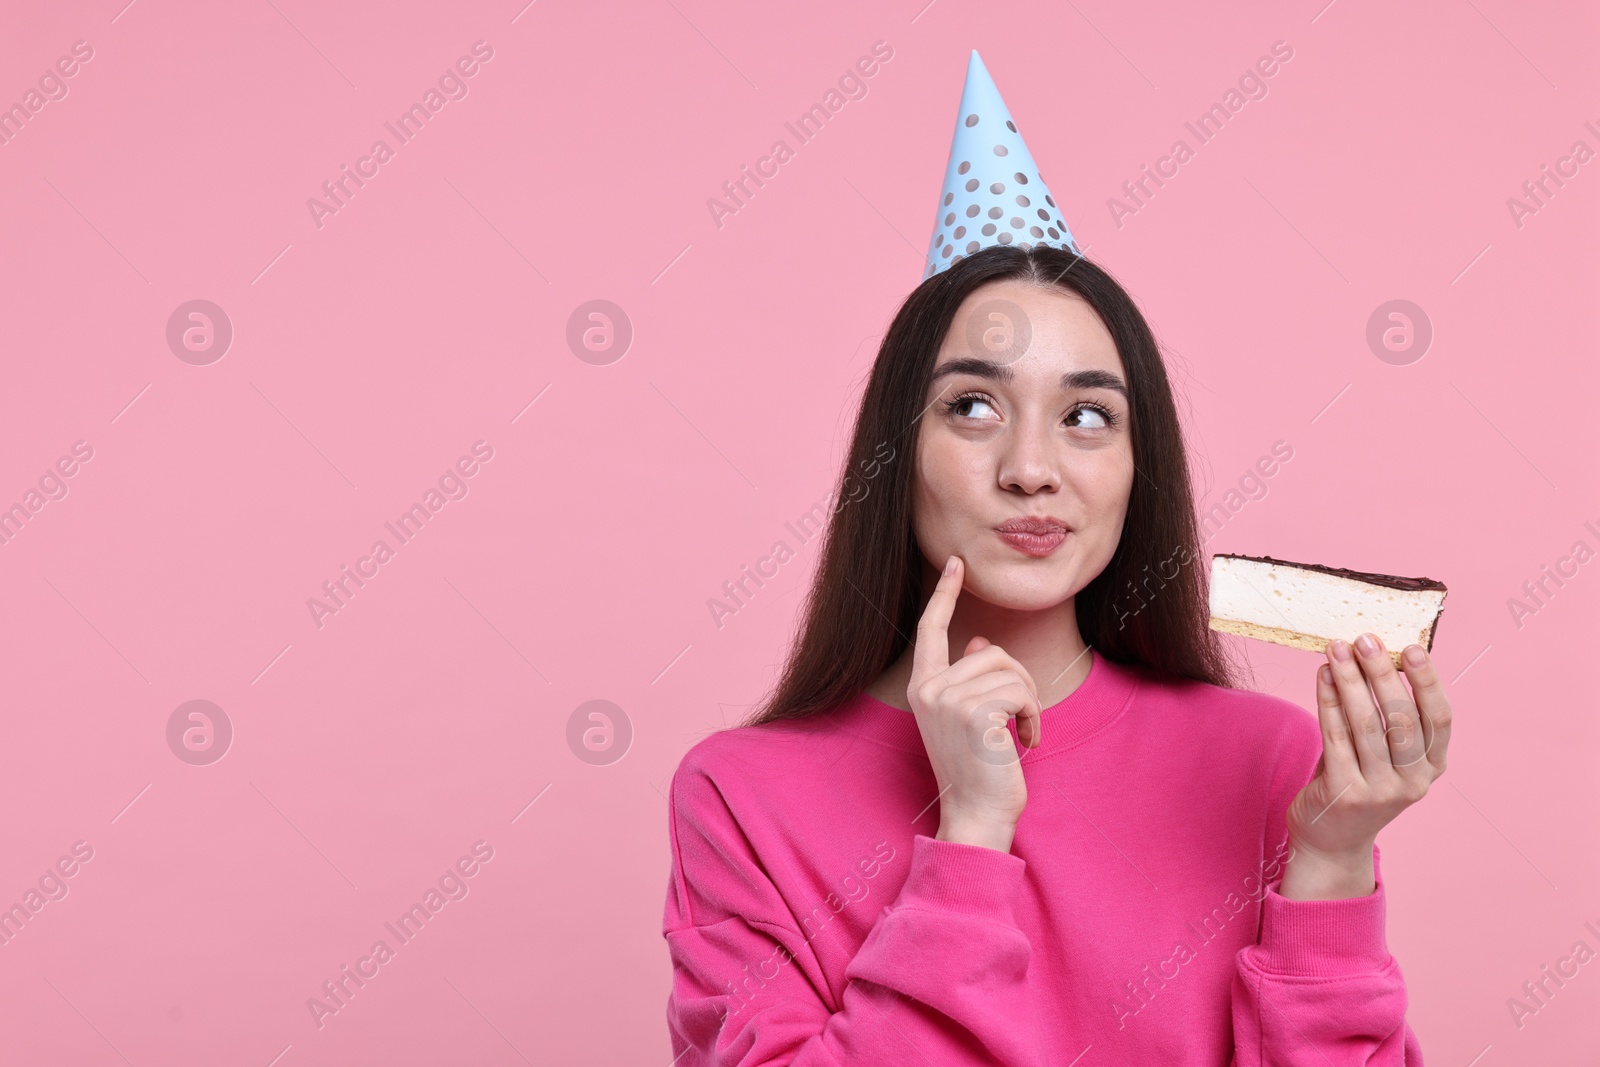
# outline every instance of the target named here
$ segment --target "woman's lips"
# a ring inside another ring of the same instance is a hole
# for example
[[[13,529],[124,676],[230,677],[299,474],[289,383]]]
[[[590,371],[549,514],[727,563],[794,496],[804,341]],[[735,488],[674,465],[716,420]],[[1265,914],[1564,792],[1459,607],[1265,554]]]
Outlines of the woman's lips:
[[[1058,526],[1045,532],[1009,531],[999,530],[995,531],[1001,539],[1025,554],[1034,557],[1048,556],[1065,541],[1068,531]]]

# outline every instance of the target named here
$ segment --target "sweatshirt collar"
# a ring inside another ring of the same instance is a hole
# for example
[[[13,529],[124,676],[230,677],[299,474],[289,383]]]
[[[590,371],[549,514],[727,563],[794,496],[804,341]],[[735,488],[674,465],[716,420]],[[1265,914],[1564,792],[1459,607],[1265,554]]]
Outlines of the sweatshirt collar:
[[[1042,710],[1043,741],[1039,749],[1027,750],[1017,743],[1024,765],[1082,744],[1122,715],[1140,684],[1135,668],[1113,663],[1091,649],[1092,664],[1085,680],[1062,700]],[[839,723],[844,729],[875,742],[926,757],[926,751],[914,714],[887,704],[863,691],[839,709]],[[1007,727],[1016,742],[1016,721],[1013,716]]]

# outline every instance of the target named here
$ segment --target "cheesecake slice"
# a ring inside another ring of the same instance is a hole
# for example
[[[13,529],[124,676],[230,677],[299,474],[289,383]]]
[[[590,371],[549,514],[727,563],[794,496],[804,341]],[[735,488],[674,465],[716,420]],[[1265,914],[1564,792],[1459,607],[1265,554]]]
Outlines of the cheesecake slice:
[[[1432,579],[1401,577],[1242,555],[1216,554],[1212,560],[1209,597],[1210,629],[1322,653],[1335,638],[1350,641],[1368,631],[1380,638],[1398,668],[1402,650],[1413,642],[1430,651],[1446,592],[1446,585]]]

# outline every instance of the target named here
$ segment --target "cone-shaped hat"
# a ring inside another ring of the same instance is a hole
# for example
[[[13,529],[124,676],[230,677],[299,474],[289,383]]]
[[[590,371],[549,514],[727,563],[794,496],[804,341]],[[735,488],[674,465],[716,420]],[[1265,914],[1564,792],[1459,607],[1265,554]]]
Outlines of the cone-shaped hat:
[[[1028,149],[976,49],[971,54],[925,270],[925,279],[986,246],[1014,243],[1024,248],[1036,243],[1055,245],[1076,253],[1078,249],[1054,197],[1041,178]]]

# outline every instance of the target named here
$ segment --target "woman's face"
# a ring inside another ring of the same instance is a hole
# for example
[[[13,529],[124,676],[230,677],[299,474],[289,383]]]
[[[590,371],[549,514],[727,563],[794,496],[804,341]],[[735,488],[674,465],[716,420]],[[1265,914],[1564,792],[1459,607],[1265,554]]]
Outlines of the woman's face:
[[[914,531],[924,556],[938,570],[952,553],[966,560],[965,590],[996,606],[1022,611],[1055,607],[1076,594],[1105,568],[1118,545],[1134,476],[1125,371],[1111,336],[1091,306],[1075,294],[1008,279],[979,287],[963,301],[940,350],[924,402],[914,479]],[[1005,537],[998,528],[1012,519],[1052,519],[1062,532]]]

